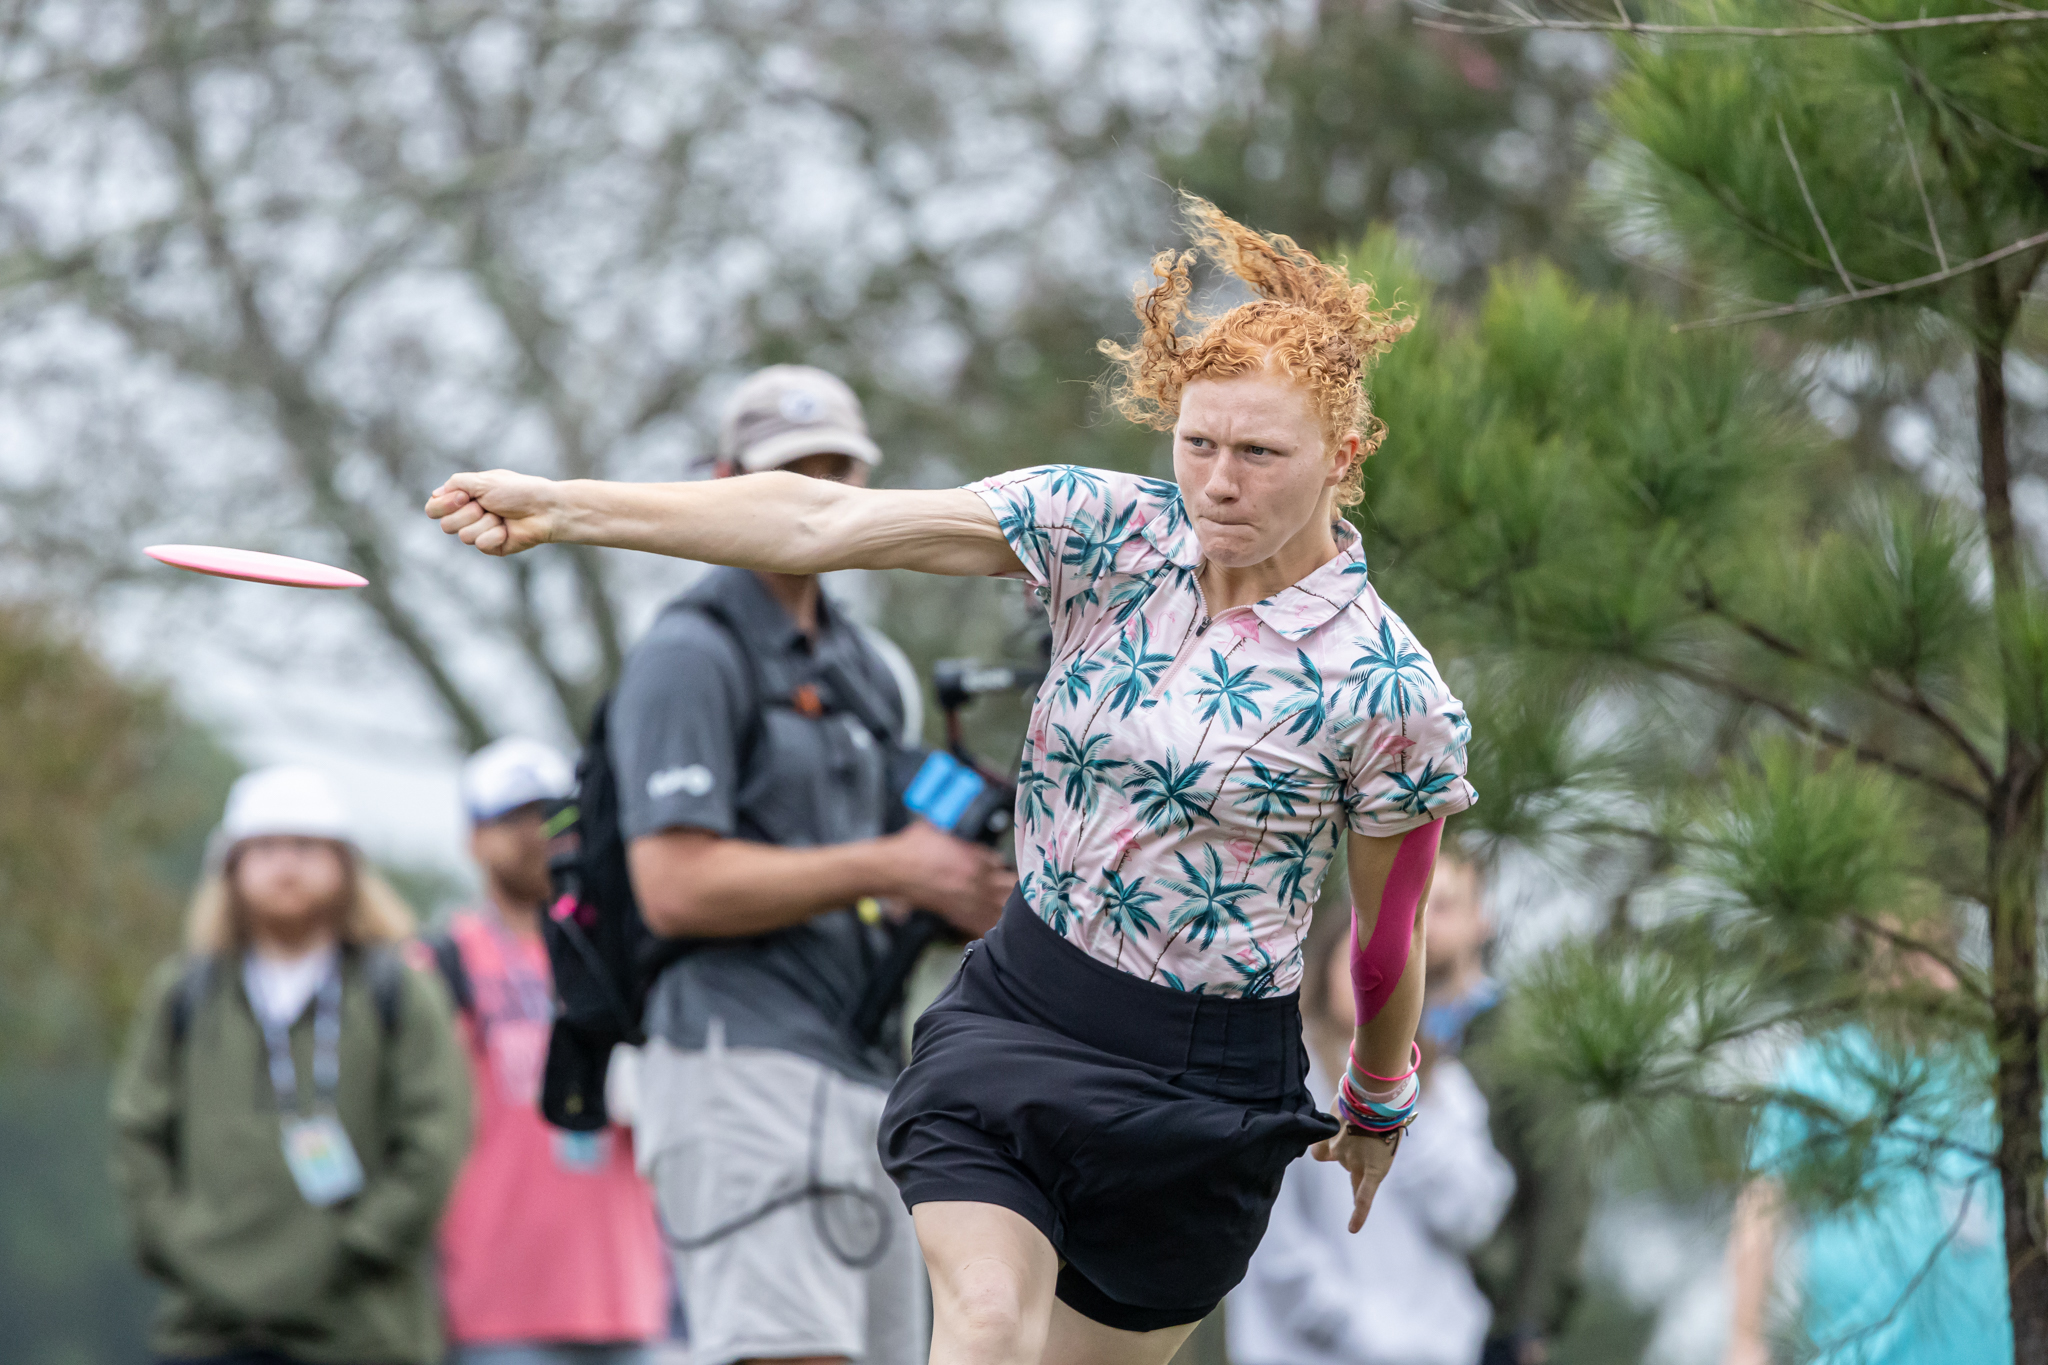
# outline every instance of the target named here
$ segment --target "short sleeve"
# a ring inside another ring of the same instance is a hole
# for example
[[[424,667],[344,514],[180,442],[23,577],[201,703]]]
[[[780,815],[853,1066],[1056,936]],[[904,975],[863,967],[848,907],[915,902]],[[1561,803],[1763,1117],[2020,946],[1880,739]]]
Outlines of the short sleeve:
[[[738,765],[749,717],[748,685],[729,635],[692,612],[675,612],[661,619],[627,660],[608,715],[608,745],[619,796],[622,835],[629,840],[670,828],[694,828],[729,837],[737,828]]]
[[[996,514],[1000,530],[1024,566],[1026,577],[1040,590],[1056,619],[1080,601],[1095,601],[1097,583],[1114,569],[1119,549],[1143,521],[1144,480],[1073,465],[1051,465],[1010,472],[968,485]]]
[[[1363,721],[1351,750],[1349,774],[1350,828],[1363,836],[1396,836],[1471,807],[1479,798],[1466,777],[1470,727],[1463,704],[1449,691],[1428,655],[1389,612],[1369,639],[1353,686]]]

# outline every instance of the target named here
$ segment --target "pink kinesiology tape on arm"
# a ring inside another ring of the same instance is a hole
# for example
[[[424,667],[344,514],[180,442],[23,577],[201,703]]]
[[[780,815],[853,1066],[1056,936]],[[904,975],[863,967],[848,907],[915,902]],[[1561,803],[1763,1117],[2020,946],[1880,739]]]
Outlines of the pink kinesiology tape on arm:
[[[1369,939],[1361,946],[1354,908],[1351,963],[1357,1021],[1361,1025],[1371,1020],[1385,1007],[1406,969],[1410,954],[1415,916],[1437,857],[1444,823],[1440,818],[1402,835],[1380,899],[1379,911]]]

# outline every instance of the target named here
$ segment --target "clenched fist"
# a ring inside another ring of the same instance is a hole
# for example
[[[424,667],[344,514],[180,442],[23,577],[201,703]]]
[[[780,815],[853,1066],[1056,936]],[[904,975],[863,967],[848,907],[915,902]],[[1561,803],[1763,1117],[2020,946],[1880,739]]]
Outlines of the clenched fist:
[[[560,505],[555,481],[503,470],[454,475],[435,491],[425,506],[425,514],[439,519],[442,529],[485,553],[496,556],[510,555],[559,538]]]

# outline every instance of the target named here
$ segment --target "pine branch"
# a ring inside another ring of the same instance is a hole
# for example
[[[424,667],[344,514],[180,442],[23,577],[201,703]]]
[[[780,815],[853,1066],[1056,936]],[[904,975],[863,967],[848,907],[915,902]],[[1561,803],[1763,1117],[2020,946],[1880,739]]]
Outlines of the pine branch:
[[[1775,116],[1781,143],[1792,169],[1800,192],[1845,291],[1853,293],[1855,288],[1813,199],[1802,169],[1790,142],[1782,114]]]
[[[1720,618],[1765,648],[1782,657],[1828,672],[1856,686],[1864,687],[1881,700],[1919,718],[1941,733],[1961,752],[1989,788],[1997,779],[1992,764],[1952,717],[1941,711],[1917,684],[1902,680],[1896,689],[1877,671],[1859,676],[1816,659],[1808,650],[1762,625],[1729,611],[1720,601],[1710,584],[1705,584],[1692,598],[1702,611]]]
[[[1859,290],[1798,304],[1789,304],[1747,313],[1674,324],[1671,330],[1679,332],[1735,325],[1817,311],[1844,304],[1891,296],[1940,283],[1973,272],[2034,248],[2048,245],[2048,231],[2044,231],[1950,268],[1902,282]]]
[[[1918,164],[1912,138],[1905,122],[1902,107],[1895,89],[1889,92],[1910,168],[1925,215],[1939,266],[1943,271],[1950,268],[1938,227]]]
[[[1958,985],[1988,1005],[1993,1002],[1989,988],[1979,982],[1977,973],[1950,953],[1913,936],[1892,928],[1875,919],[1860,915],[1849,915],[1848,919],[1859,930],[1884,939],[1899,949],[1920,954],[1941,966],[1956,978]]]
[[[1866,763],[1883,768],[1968,806],[1973,812],[1982,813],[1987,796],[1946,777],[1857,740],[1821,722],[1799,708],[1730,679],[1718,677],[1674,660],[1644,660],[1646,667],[1776,714],[1802,733],[1826,745],[1847,752]]]
[[[1558,19],[1534,13],[1508,0],[1499,13],[1463,10],[1432,0],[1414,0],[1419,10],[1444,16],[1442,20],[1416,19],[1417,26],[1472,36],[1483,36],[1516,31],[1614,32],[1666,36],[1791,38],[1868,36],[1872,34],[1973,26],[2048,22],[2048,10],[2014,9],[1888,21],[1871,20],[1851,25],[1767,27],[1731,25],[1677,25],[1623,21]]]

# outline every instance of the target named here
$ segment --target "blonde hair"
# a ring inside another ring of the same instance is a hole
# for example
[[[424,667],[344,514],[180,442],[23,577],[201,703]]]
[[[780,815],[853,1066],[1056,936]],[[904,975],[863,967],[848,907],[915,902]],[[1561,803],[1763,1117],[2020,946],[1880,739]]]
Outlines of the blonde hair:
[[[344,883],[331,909],[339,939],[345,945],[357,947],[400,942],[415,933],[416,917],[397,891],[349,845],[335,841],[329,841],[344,863]],[[195,891],[187,913],[185,936],[187,947],[194,953],[212,955],[243,951],[249,944],[248,911],[233,877],[241,850],[232,847],[218,870],[207,874]]]
[[[1413,317],[1375,309],[1373,282],[1353,279],[1343,267],[1323,262],[1284,235],[1264,234],[1236,222],[1206,200],[1183,193],[1181,208],[1196,250],[1159,252],[1151,266],[1157,285],[1137,289],[1133,308],[1143,327],[1137,343],[1126,348],[1106,339],[1097,348],[1115,364],[1108,383],[1111,406],[1130,420],[1164,431],[1176,423],[1182,392],[1194,380],[1235,377],[1274,367],[1307,389],[1322,421],[1326,443],[1332,447],[1355,430],[1361,447],[1335,494],[1338,507],[1362,501],[1363,461],[1379,447],[1386,429],[1372,411],[1363,378],[1374,360],[1414,325]],[[1212,318],[1196,314],[1190,306],[1191,270],[1197,252],[1249,285],[1260,297]],[[1182,322],[1199,324],[1199,332],[1182,334]]]

